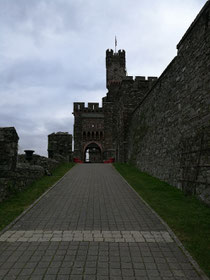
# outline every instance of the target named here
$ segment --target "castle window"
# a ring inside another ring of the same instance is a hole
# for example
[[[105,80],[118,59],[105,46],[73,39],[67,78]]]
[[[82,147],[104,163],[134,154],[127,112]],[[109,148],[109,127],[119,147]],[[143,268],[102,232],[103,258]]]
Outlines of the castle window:
[[[86,132],[84,130],[83,134],[83,138],[85,141],[86,137]]]
[[[92,132],[92,139],[94,139],[94,132]]]
[[[103,132],[101,130],[100,135],[100,139],[104,138],[103,137]]]
[[[78,110],[80,110],[80,104],[78,104]]]
[[[94,128],[94,124],[92,124],[92,128]]]
[[[87,139],[90,139],[90,132],[88,132],[87,135]]]
[[[96,138],[98,141],[99,137],[99,132],[97,130],[96,134]]]

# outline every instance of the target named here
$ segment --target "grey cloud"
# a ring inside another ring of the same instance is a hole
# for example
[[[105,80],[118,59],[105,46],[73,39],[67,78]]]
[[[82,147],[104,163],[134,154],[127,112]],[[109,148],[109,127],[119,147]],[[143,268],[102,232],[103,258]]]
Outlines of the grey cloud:
[[[50,83],[53,83],[54,79],[52,78],[59,75],[58,74],[62,72],[62,65],[57,61],[52,61],[48,63],[49,62],[38,60],[40,59],[36,59],[30,58],[32,59],[24,60],[24,59],[11,63],[8,68],[1,72],[0,80],[1,86],[4,82],[6,85],[14,83],[21,85],[22,87],[28,85],[32,85],[34,84],[38,86],[39,85],[47,84],[46,81],[50,79]]]
[[[80,11],[81,9],[80,5],[80,1],[68,1],[30,0],[20,0],[16,1],[12,0],[5,1],[0,1],[0,11],[1,21],[9,26],[14,29],[24,27],[25,23],[25,30],[29,29],[33,30],[38,28],[37,32],[49,28],[57,32],[64,30],[67,26],[77,30],[81,23]]]

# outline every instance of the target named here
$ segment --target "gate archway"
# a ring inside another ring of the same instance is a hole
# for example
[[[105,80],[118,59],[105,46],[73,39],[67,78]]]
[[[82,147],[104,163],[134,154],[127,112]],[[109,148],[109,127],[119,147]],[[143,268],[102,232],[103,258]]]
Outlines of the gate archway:
[[[101,145],[95,142],[89,142],[84,148],[84,162],[97,163],[103,162],[102,161],[102,149]]]

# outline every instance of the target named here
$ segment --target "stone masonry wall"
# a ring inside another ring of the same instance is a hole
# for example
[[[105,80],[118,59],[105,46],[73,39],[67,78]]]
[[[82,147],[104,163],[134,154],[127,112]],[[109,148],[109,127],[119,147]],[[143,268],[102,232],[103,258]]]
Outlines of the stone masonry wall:
[[[10,172],[9,176],[0,178],[0,202],[4,200],[14,193],[18,191],[20,191],[28,187],[31,183],[40,178],[45,174],[45,170],[40,166],[33,166],[26,164],[17,164],[16,170],[12,172]]]
[[[36,165],[31,165],[22,163],[18,163],[15,171],[11,177],[10,180],[11,178],[12,185],[10,185],[10,193],[7,194],[9,195],[13,193],[13,192],[20,191],[26,188],[32,183],[40,178],[45,175],[45,170],[43,167]]]
[[[4,200],[8,197],[15,192],[19,191],[27,187],[34,181],[42,177],[45,173],[47,168],[50,172],[58,163],[57,161],[34,155],[33,159],[30,164],[25,161],[25,156],[19,156],[19,161],[17,161],[18,141],[19,138],[16,131],[14,127],[5,127],[0,129],[0,202]]]
[[[48,154],[49,158],[54,159],[60,161],[72,162],[72,135],[67,132],[56,132],[58,133],[53,133],[49,135],[48,136]]]
[[[143,99],[134,112],[130,123],[129,132],[128,159],[142,170],[171,184],[188,192],[197,194],[201,199],[210,204],[210,124],[210,2],[208,1],[188,30],[178,45],[178,54],[169,65],[152,88]]]
[[[207,128],[202,128],[194,137],[184,138],[181,144],[181,160],[180,165],[182,173],[181,176],[182,189],[183,189],[185,193],[196,194],[204,201],[210,204],[210,126],[205,127]]]
[[[15,170],[16,166],[17,159],[18,141],[19,138],[14,127],[1,127],[0,130],[0,176],[5,175],[9,172]]]
[[[43,167],[47,174],[48,170],[50,172],[57,167],[60,163],[59,161],[42,156],[35,154],[34,154],[31,161],[30,160],[30,165],[37,165]],[[28,161],[26,159],[25,154],[22,154],[18,155],[18,163],[23,163],[28,164]]]
[[[115,113],[113,122],[115,121],[114,125],[115,129],[116,147],[116,160],[122,162],[127,162],[127,158],[128,150],[127,152],[128,144],[128,138],[129,124],[132,113],[136,106],[143,98],[146,93],[150,89],[152,85],[157,79],[156,77],[148,77],[148,79],[142,76],[136,76],[134,80],[132,76],[127,76],[122,82],[118,92],[117,98],[118,102],[115,103],[114,111]]]
[[[18,140],[19,138],[14,127],[1,127],[0,130],[0,201],[2,201],[8,194],[13,187],[13,182],[11,179],[12,175],[13,176],[16,169],[17,160]]]

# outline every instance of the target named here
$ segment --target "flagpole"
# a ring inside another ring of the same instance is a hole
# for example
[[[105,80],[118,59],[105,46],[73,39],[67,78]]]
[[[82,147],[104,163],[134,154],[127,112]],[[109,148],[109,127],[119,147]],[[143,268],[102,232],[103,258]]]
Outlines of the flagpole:
[[[117,41],[116,35],[115,37],[115,52],[116,54]]]

